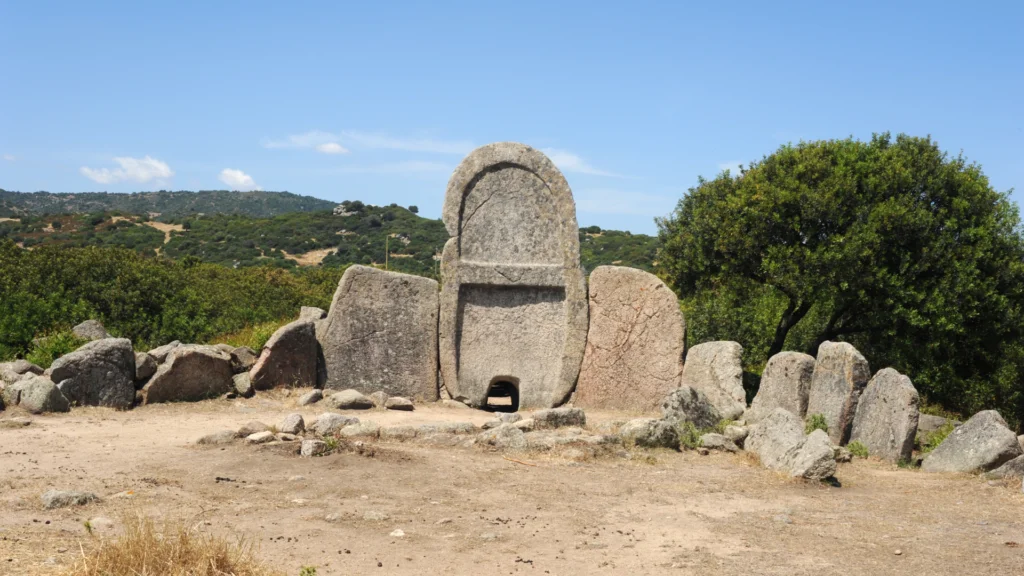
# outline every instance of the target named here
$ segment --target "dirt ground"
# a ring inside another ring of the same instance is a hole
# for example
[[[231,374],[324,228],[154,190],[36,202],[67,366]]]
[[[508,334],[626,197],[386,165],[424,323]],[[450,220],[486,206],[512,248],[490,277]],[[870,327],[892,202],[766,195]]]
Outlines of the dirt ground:
[[[311,419],[325,410],[316,406],[295,409],[297,391],[244,400],[217,400],[193,404],[148,406],[125,412],[95,408],[75,409],[71,414],[34,417],[31,427],[0,430],[0,574],[57,574],[102,538],[115,537],[122,514],[142,512],[155,518],[180,520],[214,533],[247,538],[258,546],[258,556],[292,576],[303,566],[316,566],[318,576],[349,574],[815,574],[1024,574],[1024,497],[1019,486],[988,482],[978,477],[933,475],[863,460],[839,466],[839,487],[795,481],[760,468],[749,456],[662,451],[619,453],[579,462],[557,453],[503,454],[479,448],[446,448],[407,443],[376,443],[374,456],[344,453],[306,460],[274,448],[245,446],[199,447],[193,442],[205,434],[238,427],[252,419],[274,424],[294,410]],[[429,405],[410,413],[368,411],[357,416],[386,425],[449,421],[485,422],[492,416],[483,412]],[[39,495],[51,488],[93,491],[103,502],[73,509],[43,510]],[[589,413],[591,423],[619,415]],[[83,527],[91,519],[93,536]]]

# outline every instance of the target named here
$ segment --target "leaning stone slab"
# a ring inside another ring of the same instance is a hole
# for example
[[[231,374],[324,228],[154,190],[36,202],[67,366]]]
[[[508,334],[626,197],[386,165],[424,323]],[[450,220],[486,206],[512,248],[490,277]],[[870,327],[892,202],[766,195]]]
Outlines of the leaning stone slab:
[[[523,144],[505,142],[486,145],[471,152],[454,171],[447,186],[442,217],[450,237],[441,258],[442,291],[440,297],[439,336],[440,365],[447,391],[457,400],[476,407],[485,406],[491,387],[497,384],[517,389],[520,409],[548,408],[562,404],[569,398],[579,373],[588,331],[588,305],[584,272],[579,261],[579,235],[572,193],[563,175],[543,153]]]
[[[918,423],[919,414],[918,410],[919,400],[918,392],[908,377],[891,368],[885,368],[877,373],[870,381],[859,399],[857,411],[854,419],[850,441],[859,441],[867,448],[869,454],[892,462],[911,459]]]
[[[663,418],[675,426],[682,426],[689,422],[697,429],[709,428],[718,424],[722,419],[721,415],[702,392],[687,386],[683,386],[668,395],[661,407]]]
[[[834,475],[836,468],[835,457],[828,438],[823,431],[817,430],[809,436],[804,436],[802,420],[785,409],[778,408],[752,428],[745,441],[745,449],[757,454],[762,464],[767,468],[783,472],[792,476],[815,480],[820,480]]]
[[[72,328],[72,333],[79,338],[91,341],[112,337],[98,320],[88,320],[77,325]]]
[[[553,428],[559,428],[573,426],[581,427],[586,425],[586,419],[585,412],[579,408],[574,408],[565,407],[542,410],[538,411],[531,416],[537,429]]]
[[[828,426],[828,435],[835,445],[845,445],[849,439],[860,396],[871,375],[867,360],[849,343],[825,341],[819,347],[808,398],[807,417],[819,414],[823,415]]]
[[[950,433],[943,442],[925,457],[921,469],[928,472],[953,472],[968,473],[992,470],[1024,453],[1014,433],[1008,427],[1000,414],[992,409],[978,413]]]
[[[150,350],[148,353],[160,364],[166,361],[167,357],[172,350],[182,345],[180,341],[176,340],[169,343]]]
[[[213,347],[207,346],[190,345],[175,347],[150,380],[142,389],[143,400],[145,404],[180,401],[198,401],[224,394],[231,390],[233,383],[229,356]]]
[[[123,409],[129,408],[134,404],[136,370],[135,357],[130,340],[121,338],[105,338],[92,341],[54,361],[50,369],[50,379],[58,384],[64,396],[73,403],[81,405],[105,406]]]
[[[803,353],[787,351],[774,355],[768,362],[762,374],[758,391],[745,415],[745,420],[752,425],[778,408],[783,408],[802,418],[806,417],[809,391],[815,364],[815,358]]]
[[[733,420],[738,419],[746,409],[746,398],[742,383],[743,372],[741,363],[742,347],[736,342],[706,342],[692,347],[687,354],[682,376],[682,384],[702,392],[723,418]]]
[[[48,378],[32,374],[12,384],[7,385],[3,390],[3,399],[5,404],[9,406],[19,406],[30,413],[37,414],[49,412],[70,412],[70,403],[53,381]]]
[[[306,320],[297,320],[281,327],[270,338],[262,350],[258,359],[249,372],[254,390],[266,390],[278,387],[311,387],[317,384],[317,363],[318,345],[313,324]]]
[[[572,403],[583,408],[616,409],[642,412],[656,410],[666,396],[680,385],[683,368],[685,325],[676,295],[657,276],[641,270],[616,266],[599,266],[591,274],[589,280],[589,328],[584,356]]]
[[[325,332],[321,337],[326,380],[325,387],[336,390],[355,389],[365,394],[383,390],[390,396],[402,396],[424,401],[434,401],[438,399],[437,352],[438,285],[434,280],[357,265],[348,268],[341,279],[330,309]]]

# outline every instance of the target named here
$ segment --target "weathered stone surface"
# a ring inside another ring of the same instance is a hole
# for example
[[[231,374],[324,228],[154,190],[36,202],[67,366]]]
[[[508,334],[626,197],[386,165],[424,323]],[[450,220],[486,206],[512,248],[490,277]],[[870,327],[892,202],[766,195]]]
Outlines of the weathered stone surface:
[[[437,364],[437,337],[438,285],[434,280],[357,265],[346,269],[332,302],[325,334],[321,337],[326,381],[324,387],[332,389],[354,389],[364,393],[383,391],[390,395],[409,397],[424,401],[435,401],[438,397]]]
[[[300,449],[300,457],[314,457],[321,456],[327,453],[328,449],[326,442],[314,439],[307,439],[302,441]]]
[[[319,416],[310,429],[315,433],[323,436],[335,433],[339,431],[346,426],[359,423],[359,419],[334,413],[324,413]]]
[[[229,352],[232,371],[236,374],[249,371],[257,361],[258,355],[250,348],[246,346],[242,346],[234,348]]]
[[[922,464],[922,470],[930,472],[962,472],[966,473],[991,470],[1000,466],[1004,463],[1019,456],[1023,453],[1016,436],[1008,427],[999,413],[993,410],[988,410],[977,413],[962,425],[951,432],[941,444],[928,454]]]
[[[867,448],[870,455],[894,462],[909,460],[912,454],[919,416],[918,408],[919,398],[918,393],[908,377],[891,368],[885,368],[877,373],[870,381],[859,399],[857,411],[854,419],[850,441],[859,441]]]
[[[278,387],[311,387],[317,384],[317,344],[313,324],[306,320],[298,320],[283,326],[276,331],[267,342],[249,373],[253,386],[257,390],[266,390]]]
[[[1024,454],[1008,461],[997,468],[985,474],[986,478],[999,479],[1024,478]]]
[[[202,437],[196,441],[196,444],[201,445],[221,445],[230,444],[236,441],[238,437],[235,431],[231,430],[225,430],[213,433]]]
[[[658,448],[660,447],[678,449],[680,444],[678,432],[673,425],[664,420],[649,418],[637,418],[629,421],[622,425],[618,433],[625,444],[646,447]]]
[[[230,355],[235,348],[236,347],[229,344],[223,343],[219,343],[214,345],[214,347],[223,352]]]
[[[111,337],[102,324],[97,320],[92,319],[81,323],[73,327],[72,331],[74,335],[80,338],[92,341]]]
[[[517,388],[520,408],[546,408],[565,403],[577,381],[588,329],[588,307],[584,274],[579,261],[579,241],[574,202],[567,182],[551,161],[539,151],[521,144],[505,142],[479,147],[465,158],[449,180],[442,216],[451,239],[444,246],[441,265],[443,284],[440,300],[439,337],[441,369],[445,385],[452,398],[477,407],[485,406],[491,386],[501,382]]]
[[[412,426],[401,425],[399,426],[390,426],[380,428],[379,436],[382,440],[399,441],[409,440],[416,437],[418,433],[417,429]]]
[[[135,380],[137,384],[146,382],[155,373],[158,366],[156,359],[147,353],[143,352],[135,352]]]
[[[757,422],[778,408],[784,408],[800,418],[804,418],[806,414],[810,386],[815,364],[814,356],[796,352],[781,352],[769,359],[762,374],[758,391],[745,415],[746,421],[752,424]]]
[[[297,413],[293,413],[285,417],[278,428],[279,432],[287,434],[302,434],[305,430],[305,422],[302,415]]]
[[[504,424],[496,428],[485,431],[478,435],[478,439],[482,444],[505,450],[521,450],[527,448],[527,442],[523,431],[510,424]]]
[[[136,370],[135,357],[130,340],[119,338],[104,338],[87,343],[78,349],[55,360],[50,368],[50,379],[58,384],[63,394],[69,401],[82,405],[105,406],[124,409],[130,408],[134,404]]]
[[[819,480],[834,475],[836,468],[834,454],[827,435],[819,430],[808,436],[804,436],[802,420],[787,410],[781,408],[777,408],[752,428],[745,442],[746,449],[758,455],[763,465],[768,468],[784,472],[796,477]]]
[[[928,434],[936,431],[944,426],[949,420],[946,418],[940,416],[924,414],[920,414],[919,419],[917,432],[920,435]],[[962,424],[961,422],[953,420],[954,427]]]
[[[391,397],[385,401],[385,408],[389,410],[408,411],[414,411],[414,405],[412,401],[406,398],[400,397]]]
[[[71,491],[51,490],[41,495],[41,499],[45,509],[53,509],[74,506],[82,506],[91,503],[101,501],[94,493],[81,491]]]
[[[70,403],[53,381],[43,376],[31,374],[14,383],[6,385],[2,391],[3,401],[8,407],[19,406],[25,410],[34,414],[49,412],[70,412]]]
[[[583,408],[618,409],[642,412],[656,410],[667,395],[680,386],[683,368],[685,324],[676,296],[657,276],[637,269],[615,266],[599,266],[591,274],[589,280],[589,327],[584,357],[572,403]]]
[[[536,424],[533,418],[526,418],[528,419],[523,419],[510,423],[515,427],[526,432],[533,431],[536,426]]]
[[[372,400],[363,394],[355,390],[350,389],[334,393],[327,397],[325,401],[329,406],[335,409],[346,410],[363,410],[373,408],[374,404]]]
[[[432,434],[472,434],[477,432],[478,428],[471,423],[465,422],[442,422],[440,423],[424,424],[417,427],[418,433],[420,436]]]
[[[688,386],[683,386],[674,391],[666,398],[661,407],[663,418],[676,426],[681,426],[688,422],[693,424],[698,429],[714,427],[723,418],[720,414],[701,391],[692,388]]]
[[[196,401],[218,396],[229,391],[233,384],[229,356],[213,347],[208,346],[188,345],[174,348],[152,378],[142,389],[145,404],[179,401]]]
[[[270,427],[264,423],[259,421],[251,421],[243,425],[236,433],[236,437],[243,438],[258,432],[269,431]]]
[[[819,347],[810,388],[806,416],[820,414],[824,416],[828,426],[828,434],[834,444],[845,445],[850,436],[859,398],[871,375],[867,360],[849,343],[825,341]]]
[[[699,438],[700,446],[712,450],[723,451],[733,453],[737,452],[739,449],[735,443],[724,435],[716,433],[706,433]]]
[[[572,408],[565,407],[541,410],[531,415],[537,429],[552,428],[558,428],[572,426],[577,426],[581,427],[586,425],[586,419],[585,412],[579,408]]]
[[[232,378],[232,387],[238,395],[244,398],[252,398],[255,394],[255,390],[252,385],[250,376],[248,372],[243,372],[234,375]]]
[[[339,430],[338,434],[343,437],[368,437],[375,438],[379,435],[380,427],[378,423],[371,421],[364,421],[347,425]]]
[[[298,399],[297,404],[300,406],[312,405],[322,400],[323,396],[322,390],[315,389],[311,391],[304,394]]]
[[[148,353],[160,364],[164,363],[171,351],[182,345],[180,341],[176,340],[169,343],[150,350]]]
[[[276,438],[275,434],[271,431],[267,430],[268,431],[257,432],[245,437],[244,442],[248,444],[263,444],[275,440]]]
[[[42,375],[44,371],[42,368],[24,359],[18,359],[10,362],[0,363],[0,370],[8,370],[15,374],[22,375],[30,373],[38,375]]]
[[[742,383],[742,366],[741,362],[742,348],[737,342],[706,342],[693,347],[687,353],[682,376],[682,384],[702,392],[724,419],[738,419],[746,409],[746,398]]]
[[[749,434],[749,428],[745,426],[729,425],[724,428],[724,436],[740,447],[744,447],[745,440]]]
[[[383,409],[386,407],[385,405],[389,397],[387,393],[382,391],[378,391],[367,395],[373,403],[375,407]]]
[[[301,306],[298,320],[307,320],[314,321],[326,318],[327,312],[320,308],[317,307]]]

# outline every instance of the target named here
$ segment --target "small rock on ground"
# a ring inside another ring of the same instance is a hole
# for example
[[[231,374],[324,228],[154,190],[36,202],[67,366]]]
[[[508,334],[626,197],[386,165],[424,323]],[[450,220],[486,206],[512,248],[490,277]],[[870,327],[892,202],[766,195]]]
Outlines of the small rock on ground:
[[[391,397],[386,400],[385,404],[385,408],[389,410],[408,411],[414,410],[414,406],[412,401],[403,397]]]
[[[297,404],[300,406],[304,406],[314,404],[320,401],[323,397],[322,391],[318,389],[315,389],[303,395],[298,399]]]
[[[46,509],[62,508],[72,506],[81,506],[101,500],[94,494],[90,492],[50,490],[42,495],[41,499]]]

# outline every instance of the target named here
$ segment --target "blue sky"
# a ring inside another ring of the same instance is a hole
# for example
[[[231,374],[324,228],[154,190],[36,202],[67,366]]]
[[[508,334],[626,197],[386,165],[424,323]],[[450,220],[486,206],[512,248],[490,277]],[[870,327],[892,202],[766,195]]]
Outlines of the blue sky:
[[[547,151],[565,174],[576,196],[579,224],[654,233],[653,217],[666,215],[697,178],[762,157],[783,143],[890,131],[933,136],[944,149],[981,163],[996,189],[1024,191],[1024,3],[646,2],[323,2],[60,2],[0,1],[0,188],[25,191],[130,191],[166,189],[244,189],[287,190],[333,200],[358,199],[375,204],[417,204],[425,216],[438,217],[448,176],[472,147],[500,140],[518,140]]]

